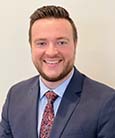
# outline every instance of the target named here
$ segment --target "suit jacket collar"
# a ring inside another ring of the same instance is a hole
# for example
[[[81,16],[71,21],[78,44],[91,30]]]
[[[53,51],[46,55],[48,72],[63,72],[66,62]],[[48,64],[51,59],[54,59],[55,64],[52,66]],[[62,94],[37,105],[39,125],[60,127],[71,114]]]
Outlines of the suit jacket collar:
[[[27,125],[25,129],[25,131],[27,131],[28,136],[26,137],[31,137],[38,138],[38,134],[37,129],[38,125],[37,121],[38,123],[38,105],[39,93],[40,89],[38,83],[39,85],[39,76],[37,76],[33,78],[28,85],[29,85],[31,86],[27,86],[31,88],[29,89],[27,99],[29,99],[25,101],[25,105],[27,101],[27,105],[30,111],[27,116],[26,116],[24,121],[28,122],[26,123]]]
[[[54,122],[54,123],[51,134],[50,138],[59,138],[65,127],[66,127],[67,123],[69,120],[75,108],[79,102],[80,96],[82,89],[82,88],[84,77],[82,74],[75,69],[74,72],[73,76],[65,92],[60,105],[56,116]]]

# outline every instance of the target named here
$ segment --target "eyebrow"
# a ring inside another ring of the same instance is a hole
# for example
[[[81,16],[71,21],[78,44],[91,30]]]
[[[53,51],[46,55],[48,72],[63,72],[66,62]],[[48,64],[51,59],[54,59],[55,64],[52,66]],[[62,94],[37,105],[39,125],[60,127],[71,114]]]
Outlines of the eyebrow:
[[[48,39],[42,38],[37,38],[39,39],[35,39],[35,41],[43,41]]]
[[[69,41],[69,39],[65,37],[59,37],[55,39],[59,40],[62,39]]]
[[[34,42],[41,41],[46,41],[48,39],[44,38],[37,38],[37,40],[36,38]],[[57,37],[56,40],[62,40],[63,39],[69,41],[69,39],[65,37]]]
[[[34,44],[35,43],[39,41],[46,41],[48,39],[42,38],[38,38],[34,40]]]

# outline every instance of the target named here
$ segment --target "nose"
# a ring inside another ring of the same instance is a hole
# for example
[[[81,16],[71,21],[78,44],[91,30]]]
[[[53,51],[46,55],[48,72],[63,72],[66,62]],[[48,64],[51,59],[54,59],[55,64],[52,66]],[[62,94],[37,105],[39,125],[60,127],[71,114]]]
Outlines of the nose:
[[[47,55],[51,57],[55,56],[58,52],[58,51],[55,45],[53,44],[49,44],[46,50],[46,55]]]

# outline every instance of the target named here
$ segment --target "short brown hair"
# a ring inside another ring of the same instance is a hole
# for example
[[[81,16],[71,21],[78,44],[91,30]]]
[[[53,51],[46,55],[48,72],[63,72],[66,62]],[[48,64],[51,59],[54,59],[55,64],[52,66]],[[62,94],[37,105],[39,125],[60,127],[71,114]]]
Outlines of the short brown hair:
[[[77,30],[75,25],[73,21],[70,17],[68,12],[67,11],[67,10],[62,7],[58,6],[48,5],[50,6],[44,6],[40,8],[37,9],[30,17],[30,21],[29,36],[29,41],[31,44],[31,30],[32,26],[36,20],[47,18],[55,18],[59,19],[57,18],[61,19],[59,18],[65,19],[69,21],[73,29],[73,36],[74,42],[77,42]]]

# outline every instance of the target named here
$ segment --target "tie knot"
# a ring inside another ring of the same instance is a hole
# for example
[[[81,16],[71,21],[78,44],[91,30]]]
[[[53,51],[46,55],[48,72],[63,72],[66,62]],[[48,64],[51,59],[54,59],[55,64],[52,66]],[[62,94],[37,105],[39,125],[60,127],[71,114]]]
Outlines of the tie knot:
[[[45,94],[46,98],[47,96],[48,102],[53,103],[56,99],[58,96],[57,94],[51,91],[49,91]]]

